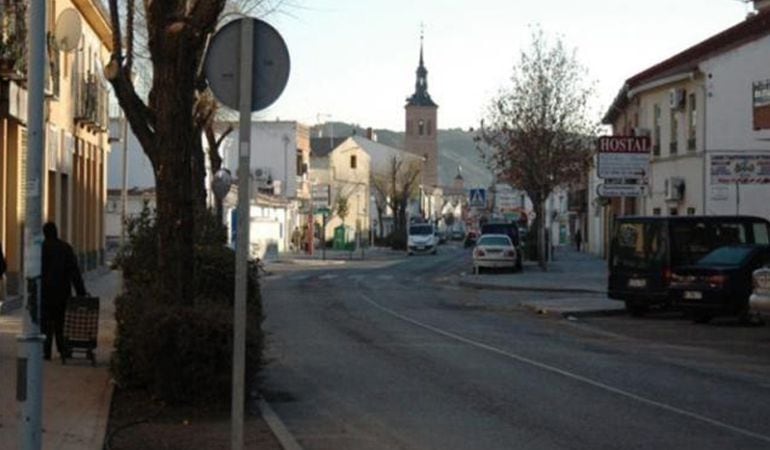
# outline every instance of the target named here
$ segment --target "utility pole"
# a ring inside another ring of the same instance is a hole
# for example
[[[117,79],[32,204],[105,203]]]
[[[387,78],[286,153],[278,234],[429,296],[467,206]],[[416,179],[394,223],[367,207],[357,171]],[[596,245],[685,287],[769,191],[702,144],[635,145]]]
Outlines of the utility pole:
[[[122,179],[121,202],[121,230],[120,247],[123,248],[125,244],[126,236],[127,204],[127,191],[128,155],[128,121],[126,116],[122,113],[122,136],[123,140],[122,145]]]
[[[45,56],[46,2],[32,0],[29,4],[28,61],[27,86],[28,90],[28,151],[26,165],[25,245],[24,278],[26,282],[24,293],[24,310],[22,335],[18,337],[17,399],[21,404],[21,425],[20,448],[24,450],[40,450],[42,443],[42,377],[43,367],[42,348],[44,337],[40,332],[41,300],[42,207],[44,140],[44,78]]]

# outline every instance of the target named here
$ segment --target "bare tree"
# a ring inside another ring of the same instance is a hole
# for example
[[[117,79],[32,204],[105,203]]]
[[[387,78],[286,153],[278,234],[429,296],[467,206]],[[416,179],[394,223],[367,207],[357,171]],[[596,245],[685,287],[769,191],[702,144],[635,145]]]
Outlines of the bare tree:
[[[202,130],[210,123],[216,108],[199,102],[205,90],[201,68],[207,43],[228,3],[224,0],[182,0],[142,1],[140,10],[135,7],[135,0],[108,0],[113,36],[111,59],[105,68],[105,76],[113,88],[117,99],[133,131],[152,165],[156,179],[158,238],[158,259],[161,300],[171,302],[191,302],[189,277],[193,275],[194,232],[196,212],[205,210],[205,162],[201,140]],[[134,63],[143,59],[147,63],[139,80],[147,82],[147,89],[138,89],[134,76]],[[281,0],[242,0],[251,8],[281,4]]]
[[[593,120],[589,103],[594,92],[592,85],[586,81],[587,71],[578,61],[574,50],[568,52],[560,38],[551,43],[539,28],[533,32],[531,46],[521,53],[520,60],[513,70],[510,85],[504,87],[492,101],[478,131],[476,142],[486,162],[499,181],[507,182],[525,191],[532,202],[536,213],[535,226],[538,245],[538,259],[541,267],[546,270],[545,245],[545,201],[555,188],[577,182],[588,170],[590,163],[590,145],[598,130],[598,120]]]
[[[387,167],[373,171],[371,184],[375,193],[375,200],[378,213],[381,234],[383,230],[382,221],[386,209],[390,208],[393,214],[395,239],[391,242],[392,248],[402,248],[406,245],[407,211],[410,200],[414,199],[418,192],[421,169],[421,162],[416,160],[405,160],[395,156],[388,161]]]

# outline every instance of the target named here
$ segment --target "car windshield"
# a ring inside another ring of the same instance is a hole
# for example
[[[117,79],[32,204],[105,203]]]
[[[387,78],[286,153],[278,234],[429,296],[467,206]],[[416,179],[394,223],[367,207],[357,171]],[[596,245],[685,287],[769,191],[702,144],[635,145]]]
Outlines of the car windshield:
[[[725,246],[716,249],[700,259],[696,264],[701,265],[740,266],[749,256],[754,248],[745,246]]]
[[[432,226],[428,225],[412,225],[409,229],[409,234],[412,235],[420,235],[420,236],[433,234],[433,230]]]
[[[504,236],[483,236],[478,242],[478,246],[511,246],[510,239]]]

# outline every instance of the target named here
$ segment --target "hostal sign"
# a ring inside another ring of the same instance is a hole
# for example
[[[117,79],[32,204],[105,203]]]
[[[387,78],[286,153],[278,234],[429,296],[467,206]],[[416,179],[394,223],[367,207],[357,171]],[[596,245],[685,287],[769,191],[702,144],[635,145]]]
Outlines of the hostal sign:
[[[626,179],[643,179],[649,172],[650,138],[643,136],[604,136],[599,138],[597,167],[598,177],[603,178]]]

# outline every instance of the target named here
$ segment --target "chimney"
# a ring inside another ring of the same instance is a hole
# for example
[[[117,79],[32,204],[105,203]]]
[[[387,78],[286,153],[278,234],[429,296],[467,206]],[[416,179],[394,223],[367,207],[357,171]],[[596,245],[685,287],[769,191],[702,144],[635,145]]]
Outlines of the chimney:
[[[366,130],[366,138],[372,141],[377,142],[377,136],[374,132],[372,127],[368,127]]]
[[[770,0],[753,0],[754,7],[757,12],[762,12],[767,10],[770,9]]]

